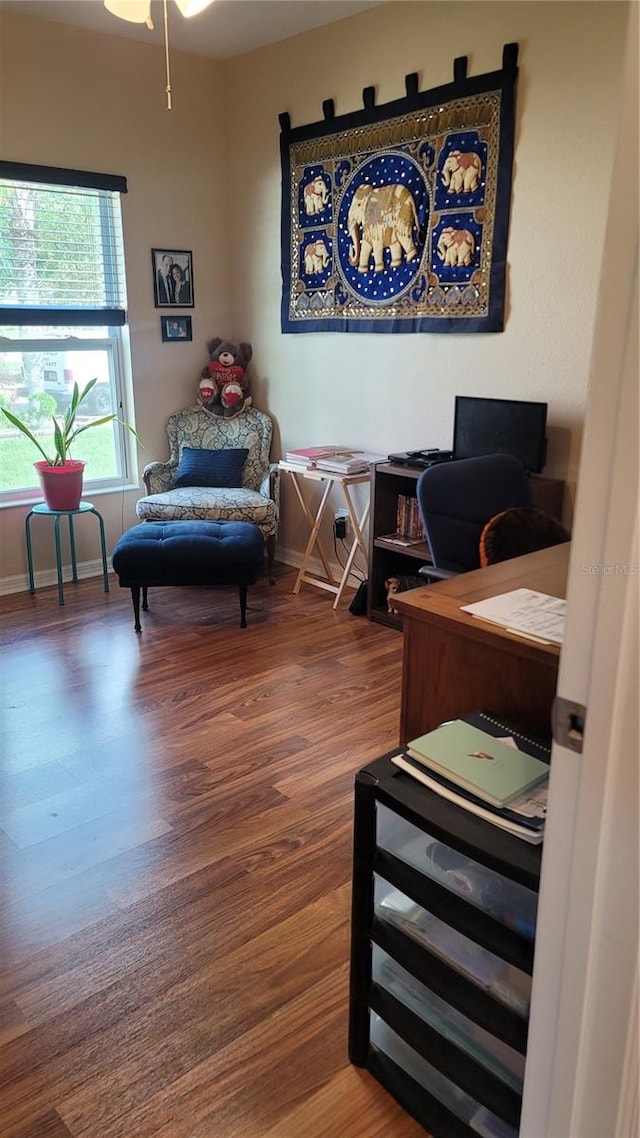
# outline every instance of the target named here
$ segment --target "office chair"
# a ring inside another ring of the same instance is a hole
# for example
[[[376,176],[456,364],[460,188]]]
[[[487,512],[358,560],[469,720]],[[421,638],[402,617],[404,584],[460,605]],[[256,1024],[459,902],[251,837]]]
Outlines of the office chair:
[[[532,498],[528,476],[522,464],[511,455],[497,454],[438,464],[423,471],[418,480],[416,492],[432,563],[419,569],[420,576],[429,581],[443,579],[465,572],[480,568],[480,539],[486,524],[497,515],[511,508],[531,508]]]

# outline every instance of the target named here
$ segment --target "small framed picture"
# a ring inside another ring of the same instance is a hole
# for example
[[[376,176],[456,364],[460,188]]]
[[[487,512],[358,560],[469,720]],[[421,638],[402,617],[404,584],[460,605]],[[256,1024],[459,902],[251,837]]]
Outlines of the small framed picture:
[[[194,307],[194,302],[192,253],[187,251],[152,249],[152,255],[155,307]]]
[[[192,322],[190,316],[184,316],[172,315],[170,316],[161,316],[161,330],[163,342],[186,341],[192,341]]]

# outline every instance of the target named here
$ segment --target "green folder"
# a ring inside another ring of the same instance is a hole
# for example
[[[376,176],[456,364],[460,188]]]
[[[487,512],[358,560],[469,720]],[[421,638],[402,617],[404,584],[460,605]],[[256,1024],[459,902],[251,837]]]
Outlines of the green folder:
[[[445,724],[407,743],[407,751],[415,760],[453,784],[463,787],[489,803],[501,807],[542,782],[549,776],[549,765],[459,719]]]

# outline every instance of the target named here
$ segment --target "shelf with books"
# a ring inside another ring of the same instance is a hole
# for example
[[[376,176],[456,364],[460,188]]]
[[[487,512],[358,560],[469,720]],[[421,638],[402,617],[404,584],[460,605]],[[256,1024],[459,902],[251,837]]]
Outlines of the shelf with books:
[[[368,605],[369,619],[400,629],[402,625],[402,617],[387,611],[387,592],[385,581],[391,577],[416,577],[419,567],[430,562],[429,551],[422,534],[416,496],[416,484],[421,470],[388,462],[378,464],[372,472]]]
[[[396,537],[413,542],[420,540],[425,541],[424,529],[419,510],[417,498],[414,494],[399,493],[397,498],[396,517]]]

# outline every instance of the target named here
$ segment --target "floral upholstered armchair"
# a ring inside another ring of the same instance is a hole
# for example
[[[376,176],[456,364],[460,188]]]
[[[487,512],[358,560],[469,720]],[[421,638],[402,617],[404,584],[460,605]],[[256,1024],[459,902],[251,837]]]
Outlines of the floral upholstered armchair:
[[[142,477],[148,494],[136,503],[137,517],[143,521],[207,520],[212,521],[246,521],[259,525],[265,540],[269,579],[272,584],[279,509],[279,475],[277,464],[269,462],[273,427],[269,415],[253,408],[234,418],[215,417],[199,406],[193,406],[170,416],[167,424],[170,452],[169,462],[152,462],[145,467]]]

